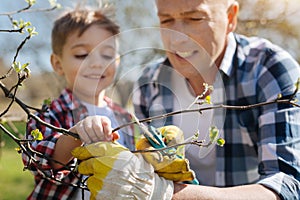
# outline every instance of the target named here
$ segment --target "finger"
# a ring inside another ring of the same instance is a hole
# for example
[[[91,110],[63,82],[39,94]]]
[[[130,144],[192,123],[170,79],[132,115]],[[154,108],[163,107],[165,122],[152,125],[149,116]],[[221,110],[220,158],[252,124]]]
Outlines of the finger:
[[[103,180],[100,176],[99,178],[98,175],[94,175],[94,176],[89,177],[87,181],[87,185],[89,189],[89,190],[91,193],[91,198],[89,199],[97,199],[97,195],[99,191],[103,188],[103,184],[104,184]]]
[[[79,123],[75,125],[76,132],[77,132],[82,142],[87,143],[85,144],[90,144],[91,142],[91,140],[86,131],[84,125],[82,121],[80,122]]]
[[[91,153],[91,151],[87,150],[86,147],[80,146],[81,147],[77,147],[72,150],[71,153],[74,157],[80,160],[83,160],[88,159],[94,156]]]
[[[159,172],[176,173],[190,171],[188,160],[184,159],[180,159],[170,160],[164,159],[164,161],[160,163],[157,163],[153,164],[156,171]]]
[[[142,150],[147,149],[151,147],[152,147],[150,143],[147,141],[149,140],[144,137],[141,138],[141,139],[137,141],[136,145],[136,149],[138,150]]]
[[[109,171],[111,171],[113,162],[111,162],[111,157],[102,157],[100,158],[91,158],[83,161],[79,164],[78,168],[78,172],[84,175],[100,174],[101,175],[102,173],[103,178],[106,176]]]
[[[137,161],[135,156],[128,151],[126,151],[120,156],[116,155],[108,156],[97,157],[88,159],[81,162],[78,167],[78,172],[85,175],[91,175],[96,174],[102,178],[105,178],[110,171],[115,170],[120,171],[127,170],[131,170],[132,168],[131,162]],[[130,159],[136,159],[133,161]]]
[[[107,117],[103,116],[94,116],[89,119],[91,120],[86,121],[86,124],[85,129],[92,141],[92,142],[105,141],[111,141],[111,125],[110,121]]]
[[[172,173],[163,173],[157,172],[158,175],[165,178],[169,180],[172,180],[176,182],[187,181],[191,181],[195,179],[195,175],[193,171],[186,171],[188,172]]]
[[[109,156],[116,157],[120,152],[125,151],[129,151],[127,148],[117,143],[109,142],[96,142],[98,143],[93,143],[85,146],[77,147],[71,151],[72,155],[80,160],[84,160],[93,157],[98,157]]]
[[[181,129],[176,126],[172,125],[167,125],[169,126],[164,126],[157,129],[159,131],[160,131],[164,139],[166,144],[168,145],[172,145],[182,143],[184,140],[184,135]]]
[[[91,142],[96,142],[105,140],[104,139],[103,134],[103,130],[101,122],[101,118],[100,120],[99,116],[94,116],[90,117],[86,118],[87,119],[83,121],[84,125],[85,132],[88,136],[90,138]]]
[[[106,141],[111,141],[112,137],[112,131],[111,122],[108,118],[104,117],[106,118],[101,118],[102,125],[103,129],[104,137]]]

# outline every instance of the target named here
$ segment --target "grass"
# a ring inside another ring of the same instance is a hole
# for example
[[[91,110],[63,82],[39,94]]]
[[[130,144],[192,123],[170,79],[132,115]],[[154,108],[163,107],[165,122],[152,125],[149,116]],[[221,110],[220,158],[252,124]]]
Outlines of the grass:
[[[2,144],[3,144],[0,150],[0,186],[1,190],[0,195],[0,200],[24,200],[29,195],[33,188],[34,183],[33,176],[28,170],[23,171],[23,166],[21,158],[21,155],[16,152],[15,148],[19,146],[10,138],[0,130],[0,135]],[[16,123],[16,126],[20,132],[24,132],[24,123]],[[10,130],[12,129],[7,128]]]
[[[0,189],[1,187],[0,198],[2,200],[12,200],[25,199],[29,195],[33,188],[33,177],[29,171],[23,171],[23,165],[21,160],[21,156],[16,151],[12,149],[5,148],[1,150],[0,171]]]

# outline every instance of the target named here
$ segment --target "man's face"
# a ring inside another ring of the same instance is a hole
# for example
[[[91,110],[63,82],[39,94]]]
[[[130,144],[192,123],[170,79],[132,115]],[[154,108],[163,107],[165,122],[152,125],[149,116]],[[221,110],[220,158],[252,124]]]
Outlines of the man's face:
[[[180,73],[187,78],[196,74],[200,71],[205,73],[210,70],[215,62],[218,66],[225,50],[225,47],[228,30],[227,1],[221,0],[156,0],[156,1],[160,23],[162,39],[167,52],[167,55],[174,68]]]

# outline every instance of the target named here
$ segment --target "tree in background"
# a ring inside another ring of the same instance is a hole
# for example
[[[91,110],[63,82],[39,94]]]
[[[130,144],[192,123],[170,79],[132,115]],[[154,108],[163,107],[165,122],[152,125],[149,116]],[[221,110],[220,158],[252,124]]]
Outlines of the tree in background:
[[[19,107],[18,115],[24,114],[27,117],[34,117],[32,112],[46,109],[48,96],[38,96],[37,98],[47,99],[44,101],[40,99],[36,102],[29,98],[25,100],[24,96],[28,94],[36,95],[45,89],[44,87],[52,85],[48,91],[56,91],[56,84],[45,84],[46,82],[53,83],[53,79],[44,75],[50,73],[44,68],[40,68],[35,64],[30,64],[35,57],[40,58],[40,52],[33,50],[36,47],[50,48],[49,42],[45,42],[45,38],[50,38],[50,34],[37,34],[38,31],[30,21],[21,19],[23,14],[32,14],[34,18],[38,12],[41,16],[49,11],[55,11],[60,5],[54,0],[50,0],[47,8],[38,8],[35,0],[19,0],[20,8],[15,11],[0,11],[0,17],[5,17],[8,22],[9,26],[0,28],[1,39],[8,35],[15,34],[20,39],[19,42],[13,50],[12,57],[6,57],[2,58],[0,76],[1,101],[6,103],[0,105],[0,122],[4,122],[9,115],[14,106]],[[130,93],[133,80],[134,81],[144,64],[148,63],[162,55],[160,40],[157,28],[148,29],[147,27],[158,27],[158,20],[156,16],[153,2],[148,0],[107,0],[103,3],[112,3],[116,5],[116,20],[121,26],[121,55],[123,68],[118,77],[115,91],[119,91],[117,95],[122,101],[120,102],[125,106],[130,100]],[[248,35],[256,35],[264,37],[285,48],[300,62],[300,55],[298,54],[300,46],[300,23],[298,19],[300,16],[298,0],[280,0],[275,3],[270,0],[242,1],[240,0],[241,10],[239,19],[238,32]],[[19,151],[31,151],[29,147],[30,141],[23,140],[9,131],[0,123],[1,134],[6,134],[20,146]],[[5,49],[9,40],[4,40],[1,51]],[[49,22],[45,22],[43,29],[49,29]],[[72,135],[68,130],[59,129],[61,132]],[[36,139],[39,139],[40,134],[35,131]],[[98,5],[98,1],[90,1],[94,5]],[[30,79],[34,81],[33,85],[28,84]],[[33,36],[38,39],[32,44]],[[49,62],[48,56],[43,65]],[[20,56],[25,52],[25,59]],[[50,123],[49,127],[55,129]],[[39,104],[40,108],[35,108]],[[34,154],[39,152],[30,152]],[[21,6],[25,2],[24,7]],[[47,52],[49,56],[51,52]],[[43,82],[44,86],[40,86]]]
[[[124,106],[130,104],[130,93],[133,81],[135,81],[144,65],[162,56],[160,36],[158,30],[152,29],[145,30],[146,27],[158,27],[158,20],[154,5],[154,0],[102,0],[102,4],[114,4],[116,12],[114,19],[120,24],[122,33],[120,42],[121,66],[121,70],[118,75],[118,79],[113,90],[116,101],[120,103]],[[264,37],[281,46],[288,51],[300,62],[300,54],[298,53],[300,49],[300,19],[300,5],[298,0],[279,0],[275,3],[271,0],[238,0],[241,7],[237,32],[250,36],[251,35]],[[35,14],[28,12],[18,13],[16,16],[24,20],[34,22],[39,34],[32,39],[29,44],[24,45],[18,56],[22,62],[30,62],[30,66],[33,78],[28,80],[23,84],[27,90],[20,90],[20,97],[25,100],[33,102],[36,106],[45,98],[57,96],[59,83],[55,84],[57,80],[52,71],[49,60],[49,56],[51,52],[50,43],[50,28],[54,19],[66,9],[76,6],[80,3],[82,5],[99,6],[99,0],[86,0],[84,1],[64,1],[58,2],[62,5],[63,9],[57,9],[50,12],[39,12]],[[9,46],[0,48],[0,54],[3,60],[4,66],[0,64],[0,73],[4,74],[11,62],[14,50],[17,46],[20,39],[16,34],[1,34],[0,43],[5,45],[6,41],[11,41]],[[25,0],[19,0],[20,4],[11,4],[9,0],[2,0],[1,5],[0,12],[6,12],[23,4]],[[8,21],[6,16],[2,14],[0,17],[0,24],[5,25]],[[47,6],[47,1],[42,1],[32,7]],[[37,86],[41,86],[45,89],[37,93]]]
[[[300,7],[299,0],[279,0],[275,2],[271,0],[239,0],[241,8],[238,27],[237,31],[246,35],[254,35],[260,36],[266,38],[270,40],[274,43],[286,49],[300,63],[300,54],[298,53],[300,49],[300,19],[299,21],[300,13]]]
[[[40,8],[46,5],[45,1],[37,4],[35,0],[19,0],[19,4],[11,4],[9,0],[3,0],[3,6],[0,10],[0,16],[1,24],[6,26],[0,28],[1,39],[1,43],[4,44],[0,50],[2,56],[0,64],[0,78],[2,89],[4,84],[7,91],[4,90],[0,97],[2,103],[0,109],[0,117],[4,117],[9,116],[14,109],[14,96],[18,93],[18,97],[26,102],[31,102],[33,106],[41,106],[43,100],[57,95],[59,91],[57,81],[49,69],[51,69],[49,60],[50,50],[50,31],[49,27],[53,20],[62,12],[69,7],[87,4],[93,6],[99,6],[99,1],[103,4],[114,4],[116,11],[115,19],[121,26],[121,68],[112,96],[124,106],[130,104],[130,92],[132,88],[132,84],[136,79],[143,65],[163,56],[161,49],[162,45],[159,39],[159,30],[154,28],[150,29],[147,27],[158,27],[158,19],[156,15],[153,1],[143,0],[129,0],[125,1],[117,0],[96,0],[72,2],[60,2],[64,9],[57,10],[57,4],[55,0],[49,0],[50,8]],[[300,21],[296,19],[300,18],[300,5],[298,0],[280,0],[275,3],[270,0],[243,0],[239,0],[241,8],[237,32],[250,36],[255,35],[264,37],[288,50],[299,62],[300,60],[300,39]],[[34,26],[22,17],[29,19],[34,19],[39,18],[44,21],[37,21],[39,29],[36,31]],[[19,116],[26,113],[20,113],[19,110],[14,114]],[[10,12],[11,8],[19,8]],[[37,31],[42,34],[36,35]],[[39,60],[40,64],[34,61]],[[30,73],[32,77],[28,79]],[[13,39],[10,35],[14,35]],[[9,41],[9,45],[5,45]]]
[[[160,37],[158,31],[149,30],[147,34],[143,28],[148,27],[158,27],[159,23],[156,14],[154,0],[128,0],[124,1],[118,0],[107,0],[104,2],[113,2],[116,6],[116,20],[121,26],[122,31],[127,32],[121,40],[122,69],[119,75],[122,78],[116,86],[123,88],[118,90],[122,94],[118,95],[123,98],[123,104],[126,105],[129,100],[128,94],[131,89],[131,83],[136,80],[138,74],[145,63],[148,63],[162,56],[160,49],[162,46],[158,37]],[[256,36],[263,37],[284,48],[300,63],[300,36],[300,5],[299,0],[279,0],[275,2],[271,0],[237,0],[240,4],[240,11],[237,32],[249,36]],[[140,48],[143,44],[146,47],[153,47],[152,49]],[[128,90],[124,89],[124,81],[128,86]]]

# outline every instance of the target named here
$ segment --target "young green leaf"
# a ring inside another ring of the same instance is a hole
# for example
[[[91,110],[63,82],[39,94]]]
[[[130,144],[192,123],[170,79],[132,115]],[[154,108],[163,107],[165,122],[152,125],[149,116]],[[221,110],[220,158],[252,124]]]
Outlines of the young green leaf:
[[[35,31],[35,27],[31,27],[33,28],[28,28],[27,31],[31,37],[32,36],[33,36],[38,34],[39,33]]]
[[[21,63],[19,62],[15,62],[12,64],[12,68],[18,73],[21,72]]]
[[[34,140],[43,140],[43,136],[41,132],[37,129],[31,131],[31,135],[33,136]]]
[[[197,130],[196,134],[195,132],[192,138],[192,140],[197,140],[199,136],[199,130]]]
[[[211,100],[211,96],[209,95],[205,97],[205,103],[208,104],[212,104]]]
[[[221,146],[222,148],[224,146],[225,142],[226,141],[222,138],[218,138],[217,141],[217,145]]]
[[[43,100],[43,105],[45,105],[49,106],[51,103],[51,98],[48,98]]]
[[[25,0],[30,6],[34,5],[36,2],[36,0]]]
[[[213,126],[209,128],[209,133],[210,141],[212,142],[216,141],[219,135],[219,129],[218,131],[217,127]]]
[[[20,62],[15,62],[12,64],[12,68],[18,73],[25,72],[27,77],[28,76],[30,75],[30,69],[28,68],[29,64],[30,63],[26,63],[22,65]]]
[[[57,0],[48,0],[51,6],[54,7],[58,8],[58,9],[62,7],[61,4],[57,3]]]
[[[24,70],[26,68],[28,68],[26,67],[30,64],[28,63],[26,63],[21,66],[21,70]]]
[[[281,93],[277,95],[277,99],[281,99],[282,98],[282,94]]]
[[[16,147],[15,149],[18,153],[22,153],[22,149],[20,147]]]
[[[14,28],[18,28],[18,21],[17,20],[13,20],[12,23]]]

